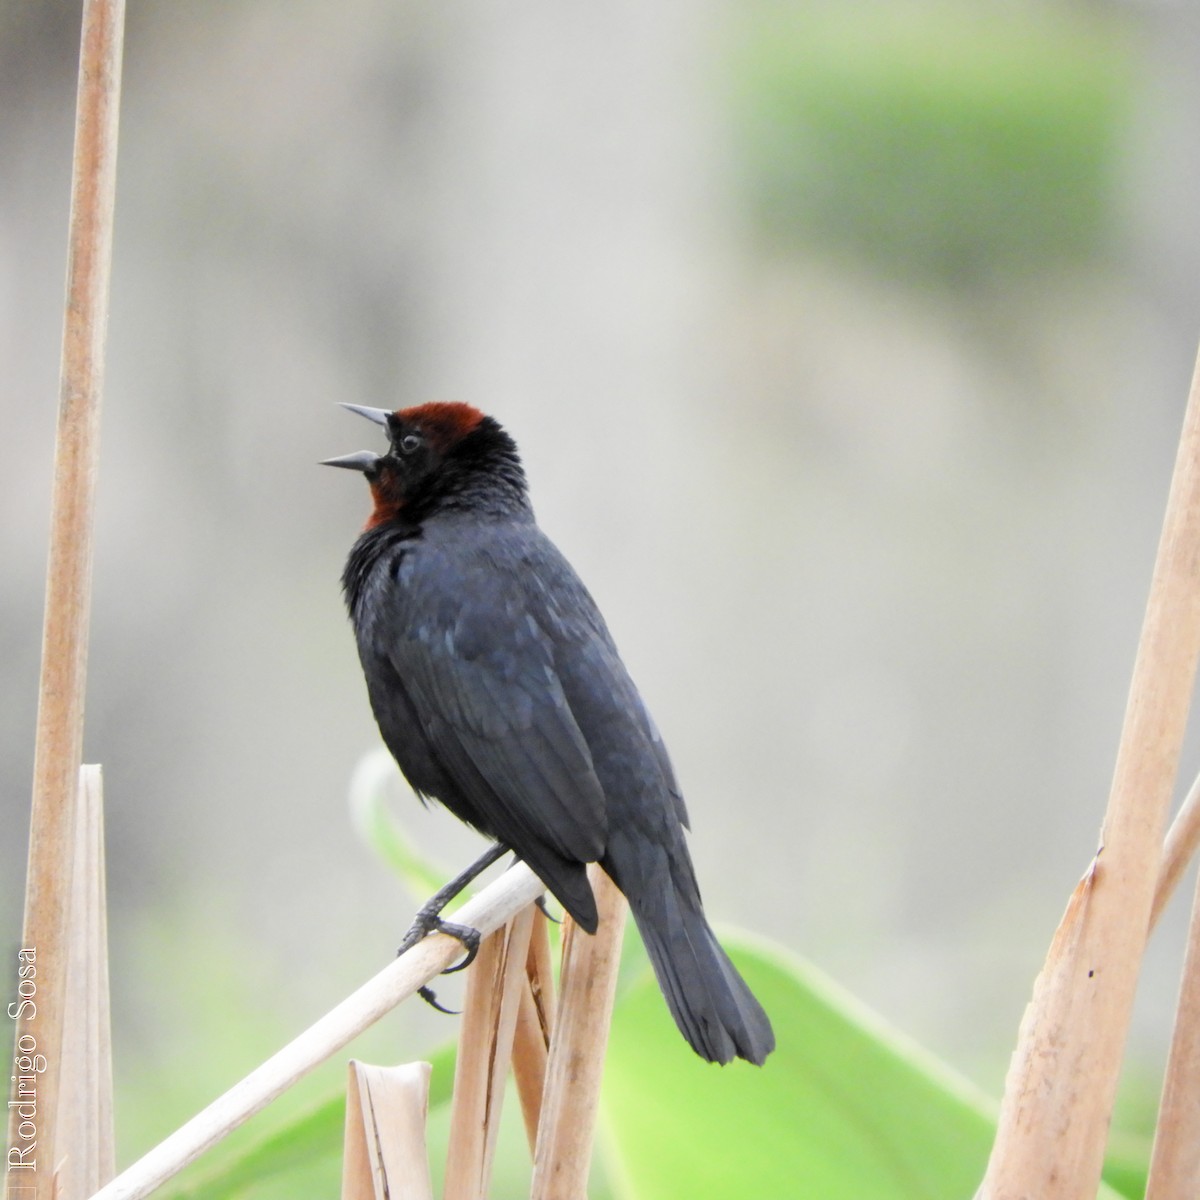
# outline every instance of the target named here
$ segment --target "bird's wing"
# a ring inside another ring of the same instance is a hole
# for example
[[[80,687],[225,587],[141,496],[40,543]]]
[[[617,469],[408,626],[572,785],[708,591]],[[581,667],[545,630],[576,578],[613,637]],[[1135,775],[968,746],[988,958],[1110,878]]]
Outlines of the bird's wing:
[[[602,856],[607,832],[605,796],[594,771],[591,753],[568,703],[554,663],[554,643],[527,579],[491,566],[464,573],[460,565],[452,577],[430,569],[400,592],[407,617],[396,625],[406,632],[389,645],[388,655],[411,698],[442,769],[486,827],[520,854],[541,843],[570,861],[591,862]]]
[[[675,817],[685,828],[689,825],[686,807],[663,740],[644,702],[624,666],[603,621],[589,598],[588,605],[577,608],[582,614],[568,634],[569,650],[557,658],[561,682],[569,703],[582,728],[588,732],[589,744],[612,806],[611,801],[640,794],[643,788],[668,798]]]

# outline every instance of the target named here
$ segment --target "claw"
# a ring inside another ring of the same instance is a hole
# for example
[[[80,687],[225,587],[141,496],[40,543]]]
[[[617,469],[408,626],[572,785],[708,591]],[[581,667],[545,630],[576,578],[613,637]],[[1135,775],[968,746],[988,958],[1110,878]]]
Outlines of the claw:
[[[561,920],[553,915],[548,908],[546,898],[542,893],[534,902],[536,906],[549,921],[555,924],[561,924]]]
[[[397,954],[401,955],[414,946],[430,933],[435,932],[443,933],[460,941],[466,950],[466,954],[462,961],[445,969],[441,974],[448,974],[466,969],[474,960],[478,952],[481,936],[479,931],[471,927],[442,920],[436,913],[431,913],[423,909],[417,914],[417,918],[407,933]],[[460,1015],[459,1010],[452,1010],[441,1004],[432,988],[426,985],[418,988],[418,995],[436,1010],[447,1015]]]
[[[423,986],[418,989],[417,994],[437,1011],[446,1015],[461,1015],[460,1010],[452,1010],[444,1006],[439,1002],[435,993],[429,986]]]
[[[469,967],[476,957],[478,952],[481,940],[481,934],[478,930],[471,927],[444,921],[439,919],[437,925],[437,931],[452,937],[459,941],[465,948],[467,952],[464,958],[459,962],[443,970],[442,974],[456,973]]]

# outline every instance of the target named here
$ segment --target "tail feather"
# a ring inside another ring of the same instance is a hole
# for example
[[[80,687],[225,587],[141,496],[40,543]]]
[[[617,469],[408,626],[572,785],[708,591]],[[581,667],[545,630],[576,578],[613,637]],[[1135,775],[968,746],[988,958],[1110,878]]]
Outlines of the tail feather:
[[[737,1056],[759,1066],[774,1048],[775,1040],[769,1018],[718,942],[698,904],[693,904],[671,885],[652,895],[626,892],[663,995],[681,1033],[698,1055],[709,1061],[725,1064]]]
[[[594,934],[598,926],[598,913],[595,900],[584,864],[567,860],[548,847],[532,846],[519,856],[524,860],[580,927],[590,934]]]

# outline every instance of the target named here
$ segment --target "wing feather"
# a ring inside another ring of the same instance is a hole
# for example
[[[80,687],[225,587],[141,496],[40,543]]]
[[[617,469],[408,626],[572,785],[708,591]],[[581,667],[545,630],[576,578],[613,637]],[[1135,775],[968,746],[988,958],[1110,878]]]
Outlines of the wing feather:
[[[517,580],[492,571],[471,576],[471,587],[459,590],[457,598],[418,596],[425,620],[389,646],[389,659],[428,727],[425,732],[436,749],[441,768],[487,827],[519,853],[540,842],[560,856],[580,862],[594,861],[603,854],[607,830],[605,796],[594,770],[591,753],[569,706],[555,667],[553,638],[529,606]],[[437,573],[419,585],[426,593],[436,586]]]

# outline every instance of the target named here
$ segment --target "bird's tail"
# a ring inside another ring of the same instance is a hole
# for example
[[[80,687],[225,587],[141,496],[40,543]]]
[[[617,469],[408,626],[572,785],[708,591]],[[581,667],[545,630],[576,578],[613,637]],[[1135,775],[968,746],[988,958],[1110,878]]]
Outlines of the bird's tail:
[[[679,1030],[698,1055],[709,1061],[724,1064],[737,1056],[760,1066],[775,1046],[775,1039],[769,1018],[718,942],[707,921],[693,885],[686,894],[670,884],[661,888],[623,887],[620,878],[615,880],[626,894],[661,989]]]

